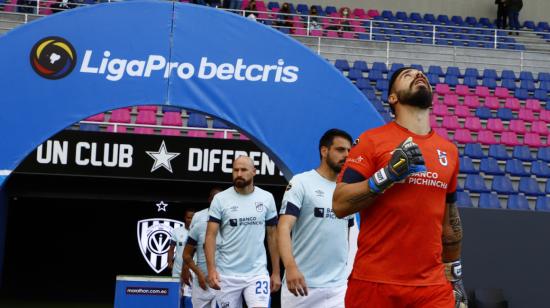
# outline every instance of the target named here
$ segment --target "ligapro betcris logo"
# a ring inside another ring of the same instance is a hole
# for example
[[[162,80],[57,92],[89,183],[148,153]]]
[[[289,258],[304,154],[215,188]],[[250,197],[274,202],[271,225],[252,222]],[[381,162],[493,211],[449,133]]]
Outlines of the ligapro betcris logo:
[[[211,79],[259,82],[292,83],[298,80],[299,67],[291,65],[285,65],[284,59],[278,59],[276,63],[268,64],[255,64],[247,63],[244,58],[238,58],[232,63],[216,63],[203,56],[195,63],[188,62],[168,61],[165,56],[152,54],[142,59],[128,59],[120,56],[116,57],[107,49],[99,57],[94,50],[86,49],[79,69],[79,73],[104,75],[107,80],[116,82],[124,78],[147,78],[160,75],[164,78],[169,78],[172,74],[183,80],[189,79],[194,77],[207,80]],[[41,40],[34,46],[31,52],[31,64],[33,68],[40,76],[50,79],[61,79],[70,73],[76,64],[76,53],[72,45],[65,39],[58,37],[49,37]]]

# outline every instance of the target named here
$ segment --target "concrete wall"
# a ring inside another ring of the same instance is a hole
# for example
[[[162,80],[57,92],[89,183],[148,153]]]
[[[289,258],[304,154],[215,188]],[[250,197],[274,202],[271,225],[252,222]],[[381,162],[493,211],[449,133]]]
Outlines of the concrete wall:
[[[441,0],[437,1],[433,0],[412,0],[408,1],[398,0],[376,0],[364,1],[342,0],[296,0],[288,2],[296,3],[317,4],[324,6],[329,5],[338,7],[343,6],[348,6],[352,8],[361,7],[365,9],[377,9],[380,11],[385,10],[427,13],[454,15],[464,16],[487,17],[492,19],[496,19],[496,6],[493,0]],[[549,20],[547,13],[550,9],[550,2],[546,0],[523,0],[524,4],[524,8],[520,14],[520,21],[527,20],[532,20],[536,21],[545,20]]]

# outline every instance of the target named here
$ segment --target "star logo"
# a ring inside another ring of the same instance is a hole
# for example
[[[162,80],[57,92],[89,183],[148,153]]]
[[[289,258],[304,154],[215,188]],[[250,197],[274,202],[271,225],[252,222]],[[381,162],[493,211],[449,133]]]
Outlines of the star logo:
[[[166,146],[164,140],[163,140],[158,152],[150,151],[145,151],[149,156],[155,160],[155,161],[151,170],[151,173],[161,167],[165,168],[167,170],[171,173],[173,173],[172,167],[170,161],[180,155],[180,153],[170,152],[167,151]]]
[[[167,204],[166,204],[162,201],[161,201],[155,205],[158,207],[158,212],[162,211],[167,212],[166,207],[169,205]]]

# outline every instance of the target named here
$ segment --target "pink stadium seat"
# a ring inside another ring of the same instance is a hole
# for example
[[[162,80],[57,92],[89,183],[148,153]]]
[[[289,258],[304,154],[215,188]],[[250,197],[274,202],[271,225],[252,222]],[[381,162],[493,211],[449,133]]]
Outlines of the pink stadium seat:
[[[296,29],[292,29],[294,34],[297,35],[306,36],[307,34],[307,30],[302,28],[294,28]]]
[[[435,91],[437,94],[444,95],[450,93],[452,93],[451,92],[450,88],[448,84],[436,84]]]
[[[514,146],[521,145],[521,141],[520,143],[517,137],[517,136],[518,135],[514,132],[503,132],[500,139],[500,143],[505,145],[508,146]]]
[[[161,125],[170,126],[176,126],[181,127],[183,124],[182,118],[180,112],[168,111],[163,114],[162,122],[161,120]]]
[[[136,120],[136,124],[141,124],[156,125],[156,112],[149,110],[139,110],[138,113]]]
[[[161,135],[172,136],[181,136],[181,134],[180,130],[174,129],[162,129],[160,132]]]
[[[535,111],[540,111],[541,109],[541,105],[539,100],[537,99],[528,99],[524,102],[526,102],[525,108],[528,109]]]
[[[52,14],[51,5],[57,1],[53,0],[47,0],[45,1],[41,1],[40,3],[40,7],[39,14],[42,15],[48,15]]]
[[[137,134],[151,135],[154,134],[154,129],[149,127],[137,127],[134,129],[134,133]]]
[[[498,98],[494,96],[490,96],[485,98],[484,106],[489,108],[492,109],[496,109],[500,108],[500,103]]]
[[[192,137],[207,138],[208,136],[206,131],[202,130],[191,130],[187,132],[187,136]]]
[[[534,121],[531,126],[530,132],[535,133],[541,135],[547,135],[550,133],[547,124],[543,121]]]
[[[502,120],[499,118],[491,118],[487,120],[487,122],[486,129],[491,131],[494,132],[500,133],[504,131],[505,130],[504,127]]]
[[[468,129],[471,131],[480,131],[482,128],[482,126],[479,118],[474,116],[472,117],[466,117],[465,121],[464,128]]]
[[[491,95],[489,91],[489,88],[484,86],[476,86],[475,90],[475,94],[480,97],[486,97]]]
[[[458,142],[459,143],[474,143],[471,133],[468,129],[457,129],[454,134],[454,138],[453,136],[454,141]]]
[[[4,11],[9,12],[16,12],[17,0],[7,0],[4,9]]]
[[[432,99],[432,105],[438,104],[442,104],[443,103],[442,100],[442,96],[438,95],[440,94],[434,93],[433,92]]]
[[[524,137],[524,144],[533,147],[539,147],[544,146],[544,145],[541,140],[540,135],[539,135],[535,133],[526,133]]]
[[[152,111],[156,113],[158,108],[158,106],[144,105],[140,106],[137,106],[137,110],[138,112],[143,111]]]
[[[116,133],[126,133],[127,131],[127,127],[122,125],[117,125]],[[107,128],[107,132],[115,132],[115,126],[113,125],[109,125]]]
[[[445,94],[443,101],[445,105],[450,106],[455,106],[459,104],[458,101],[458,96],[455,94],[448,93],[450,94]]]
[[[459,106],[455,106],[454,114],[458,116],[459,118],[463,118],[470,117],[471,115],[471,113],[469,107],[462,105],[457,105]]]
[[[435,133],[437,134],[450,141],[450,140],[447,129],[438,127],[432,129],[436,132]]]
[[[364,27],[360,26],[354,26],[353,29],[354,32],[359,33],[365,33],[366,31],[366,29]]]
[[[326,33],[326,37],[332,38],[336,38],[338,37],[338,33],[337,32],[332,30],[328,30]]]
[[[361,18],[366,15],[367,15],[364,9],[362,8],[355,8],[352,13],[354,13],[352,14],[358,17]]]
[[[443,121],[441,127],[452,130],[455,130],[461,128],[460,124],[459,124],[457,116],[453,115],[443,116]]]
[[[368,17],[371,18],[371,19],[380,15],[379,11],[375,9],[369,9],[367,12]]]
[[[242,140],[250,140],[247,136],[241,133],[239,139]]]
[[[488,145],[497,144],[496,138],[495,137],[492,131],[488,130],[483,130],[478,133],[477,142],[482,144],[484,145]]]
[[[318,29],[312,29],[314,30],[310,30],[310,36],[315,36],[319,37],[323,35],[323,31]]]
[[[509,90],[507,88],[501,87],[496,87],[494,93],[495,96],[501,98],[505,98],[510,97]]]
[[[471,95],[470,90],[467,85],[456,85],[455,90],[455,91],[457,95],[464,96]]]
[[[523,120],[519,119],[514,119],[510,121],[508,129],[509,131],[520,134],[524,134],[527,132],[526,128],[525,123]]]
[[[343,32],[342,35],[343,38],[348,39],[353,39],[354,37],[354,33],[350,32]]]
[[[480,104],[479,99],[477,95],[469,95],[464,97],[464,105],[472,108],[476,108],[480,106]]]
[[[510,98],[506,98],[505,102],[504,107],[510,109],[514,111],[518,111],[521,107],[520,103],[518,99],[514,97],[508,97]]]
[[[540,111],[539,118],[541,121],[545,121],[546,123],[550,123],[550,110],[548,110],[544,109]]]
[[[95,115],[94,115],[85,119],[85,121],[102,122],[104,122],[105,118],[105,114],[104,113],[100,113]]]
[[[446,106],[442,104],[435,104],[437,105],[433,105],[433,109],[432,113],[437,116],[441,116],[450,115],[450,113],[447,106]]]
[[[116,123],[130,123],[131,121],[130,110],[128,108],[124,108],[120,109],[112,110],[109,122]]]
[[[523,108],[519,110],[518,118],[527,122],[532,122],[536,120],[536,118],[534,115],[532,110]]]
[[[430,127],[435,128],[433,127],[438,127],[440,126],[438,122],[437,121],[437,116],[432,113],[429,116],[430,123]]]

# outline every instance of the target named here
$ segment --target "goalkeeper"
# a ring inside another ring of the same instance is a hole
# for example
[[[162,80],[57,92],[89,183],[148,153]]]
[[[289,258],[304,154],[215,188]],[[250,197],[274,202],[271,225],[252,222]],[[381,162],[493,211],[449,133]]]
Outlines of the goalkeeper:
[[[457,147],[430,129],[429,110],[432,104],[432,89],[425,75],[416,69],[405,67],[395,72],[390,81],[389,104],[396,117],[394,121],[380,127],[364,132],[356,141],[341,172],[333,198],[333,211],[340,218],[360,211],[360,231],[358,239],[358,248],[346,295],[345,302],[347,308],[372,307],[419,307],[447,308],[467,306],[467,299],[461,279],[460,257],[462,234],[461,221],[455,204],[457,180],[459,168]]]

